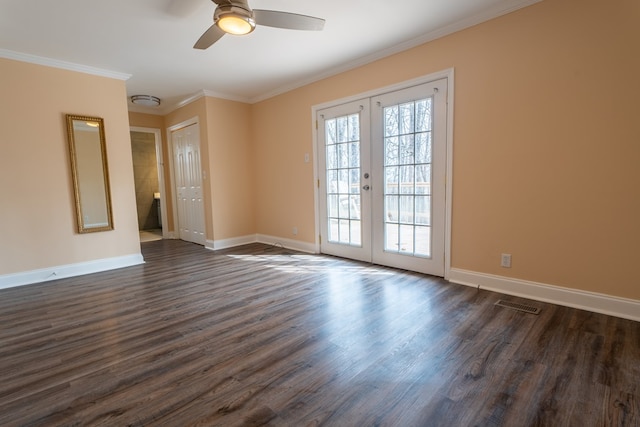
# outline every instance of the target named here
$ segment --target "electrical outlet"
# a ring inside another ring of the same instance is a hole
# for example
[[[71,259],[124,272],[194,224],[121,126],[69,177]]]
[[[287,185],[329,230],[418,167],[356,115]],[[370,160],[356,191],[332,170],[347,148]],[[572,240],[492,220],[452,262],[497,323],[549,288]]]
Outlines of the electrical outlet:
[[[298,234],[298,230],[297,227],[293,227],[292,231],[293,235],[297,235]]]
[[[508,268],[512,267],[511,266],[511,254],[507,254],[503,253],[502,255],[501,253],[501,267]]]

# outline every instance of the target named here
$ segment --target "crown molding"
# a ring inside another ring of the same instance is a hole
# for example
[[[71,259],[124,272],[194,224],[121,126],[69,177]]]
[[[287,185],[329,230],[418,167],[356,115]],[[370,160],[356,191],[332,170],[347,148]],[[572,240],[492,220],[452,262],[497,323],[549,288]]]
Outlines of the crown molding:
[[[129,96],[127,96],[127,108],[129,112],[141,113],[145,114],[158,115],[162,116],[166,114],[162,107],[148,107],[137,105],[132,103]]]
[[[132,76],[129,74],[93,67],[55,59],[17,52],[4,49],[0,49],[0,58],[8,59],[40,65],[72,71],[126,81]]]
[[[150,114],[166,115],[203,97],[209,97],[244,103],[248,104],[252,101],[248,98],[213,91],[207,89],[203,89],[177,102],[155,111],[145,110],[141,110],[137,112],[144,112]],[[136,111],[132,107],[131,103],[129,106],[129,111]]]
[[[204,96],[208,97],[212,97],[222,99],[244,103],[251,103],[251,99],[249,98],[233,95],[217,92],[205,89],[202,91],[204,92]]]
[[[370,55],[364,56],[306,79],[297,81],[250,99],[248,102],[254,104],[304,86],[368,64],[384,58],[410,49],[460,31],[513,12],[540,2],[544,0],[521,0],[509,4],[507,7],[500,5],[482,12],[473,16],[460,20],[448,25],[397,45],[376,52]]]

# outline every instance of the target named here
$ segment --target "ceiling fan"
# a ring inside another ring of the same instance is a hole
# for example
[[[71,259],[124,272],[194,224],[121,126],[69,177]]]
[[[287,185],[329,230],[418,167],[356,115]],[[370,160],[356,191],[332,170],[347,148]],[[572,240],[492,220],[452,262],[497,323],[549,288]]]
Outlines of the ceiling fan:
[[[217,5],[213,17],[214,24],[203,33],[193,47],[197,49],[206,49],[227,33],[235,35],[243,35],[252,32],[257,25],[261,25],[285,29],[319,31],[323,29],[325,21],[324,19],[310,16],[280,11],[256,9],[250,9],[247,0],[211,0]]]

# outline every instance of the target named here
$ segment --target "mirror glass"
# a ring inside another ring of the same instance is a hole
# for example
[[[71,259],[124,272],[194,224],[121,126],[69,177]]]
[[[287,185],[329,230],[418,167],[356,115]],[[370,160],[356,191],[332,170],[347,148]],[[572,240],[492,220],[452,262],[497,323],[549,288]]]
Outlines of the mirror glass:
[[[76,206],[78,232],[83,233],[113,230],[106,150],[106,145],[103,119],[97,117],[66,115],[72,173]]]

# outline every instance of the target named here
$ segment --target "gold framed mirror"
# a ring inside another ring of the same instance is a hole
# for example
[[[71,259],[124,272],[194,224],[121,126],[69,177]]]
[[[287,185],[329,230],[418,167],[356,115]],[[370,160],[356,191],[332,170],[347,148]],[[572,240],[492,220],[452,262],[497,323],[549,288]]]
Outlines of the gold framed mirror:
[[[112,216],[105,133],[104,128],[104,122],[102,118],[67,114],[66,119],[76,211],[78,233],[84,233],[113,230],[114,229]]]

